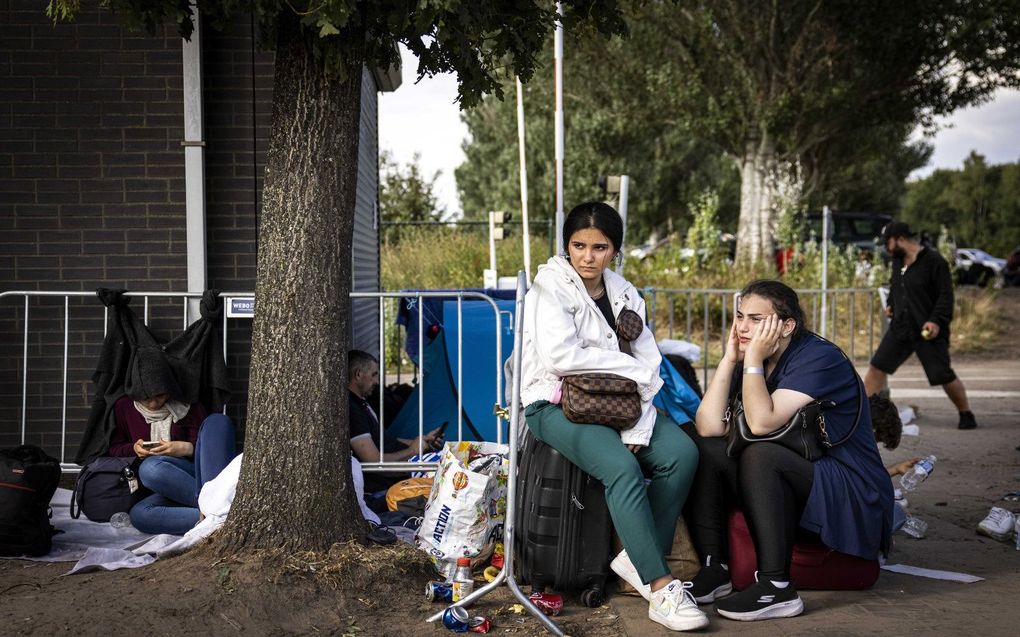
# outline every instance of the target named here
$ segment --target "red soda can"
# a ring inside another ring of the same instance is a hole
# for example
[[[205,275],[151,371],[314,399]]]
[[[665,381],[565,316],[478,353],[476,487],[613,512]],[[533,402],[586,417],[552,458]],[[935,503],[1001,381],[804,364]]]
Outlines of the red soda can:
[[[452,583],[439,580],[435,580],[428,583],[425,590],[425,596],[427,600],[435,602],[435,601],[452,602]]]
[[[489,618],[481,617],[474,617],[469,620],[469,632],[476,633],[488,633],[492,626],[491,620]]]
[[[552,616],[556,616],[562,611],[563,605],[563,600],[561,594],[538,592],[530,594],[529,598],[545,615]]]
[[[456,633],[462,633],[469,631],[469,616],[467,611],[463,608],[454,606],[446,609],[442,618],[444,626]]]

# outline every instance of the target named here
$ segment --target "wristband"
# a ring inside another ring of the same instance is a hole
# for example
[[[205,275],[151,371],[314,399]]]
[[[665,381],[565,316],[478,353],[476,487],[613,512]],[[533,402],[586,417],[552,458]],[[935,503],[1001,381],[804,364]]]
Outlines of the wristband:
[[[760,375],[764,376],[764,367],[745,367],[743,371],[744,374],[751,374]]]

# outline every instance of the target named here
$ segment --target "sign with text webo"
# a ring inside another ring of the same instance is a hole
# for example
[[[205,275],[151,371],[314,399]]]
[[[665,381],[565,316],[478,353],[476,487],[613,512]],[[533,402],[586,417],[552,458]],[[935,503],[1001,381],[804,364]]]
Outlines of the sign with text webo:
[[[231,297],[227,306],[227,318],[253,318],[255,311],[255,299],[252,297]]]

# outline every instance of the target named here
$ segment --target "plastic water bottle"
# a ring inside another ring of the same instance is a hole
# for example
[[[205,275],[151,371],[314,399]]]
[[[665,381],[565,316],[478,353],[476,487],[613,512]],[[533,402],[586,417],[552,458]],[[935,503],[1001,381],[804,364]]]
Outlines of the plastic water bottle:
[[[908,505],[908,501],[903,492],[900,488],[894,488],[894,503],[899,506],[906,512]]]
[[[119,512],[112,515],[110,519],[110,523],[113,528],[118,530],[131,528],[131,521],[129,513],[125,512]]]
[[[470,558],[465,557],[457,558],[457,566],[453,581],[453,592],[452,594],[453,602],[457,602],[463,599],[472,593],[474,588],[474,580],[471,571],[470,562]]]
[[[901,477],[901,485],[903,490],[907,492],[914,490],[920,482],[926,479],[933,469],[937,459],[935,455],[930,455],[919,461],[906,473]]]
[[[926,531],[928,526],[926,522],[915,516],[909,516],[903,526],[903,531],[909,535],[917,539],[921,539],[925,537]]]

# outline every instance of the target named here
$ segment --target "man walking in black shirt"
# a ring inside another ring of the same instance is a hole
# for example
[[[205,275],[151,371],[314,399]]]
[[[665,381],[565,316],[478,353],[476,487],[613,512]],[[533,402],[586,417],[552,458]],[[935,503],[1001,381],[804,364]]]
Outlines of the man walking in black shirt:
[[[949,351],[950,324],[953,318],[954,294],[949,266],[937,252],[920,244],[906,223],[890,222],[883,230],[882,236],[887,252],[892,256],[892,273],[886,314],[891,318],[889,328],[872,358],[864,379],[868,396],[878,393],[885,386],[887,379],[912,353],[916,353],[931,386],[940,385],[959,411],[958,429],[974,429],[977,425],[969,404],[964,386],[951,367]]]

